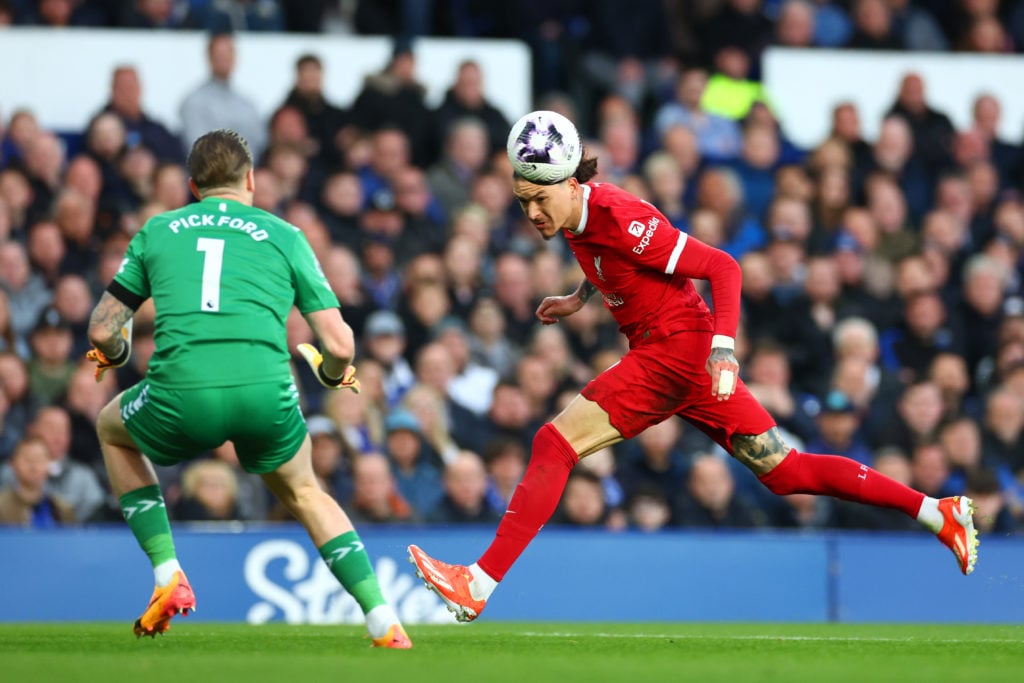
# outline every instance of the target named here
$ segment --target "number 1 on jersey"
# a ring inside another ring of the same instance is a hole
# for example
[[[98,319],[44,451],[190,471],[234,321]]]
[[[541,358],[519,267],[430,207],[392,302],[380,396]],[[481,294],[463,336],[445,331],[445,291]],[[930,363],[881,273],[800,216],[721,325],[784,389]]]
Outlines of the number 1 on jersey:
[[[220,296],[220,281],[223,261],[224,243],[223,239],[200,237],[197,241],[196,250],[205,254],[202,278],[201,301],[201,310],[205,312],[219,312]]]

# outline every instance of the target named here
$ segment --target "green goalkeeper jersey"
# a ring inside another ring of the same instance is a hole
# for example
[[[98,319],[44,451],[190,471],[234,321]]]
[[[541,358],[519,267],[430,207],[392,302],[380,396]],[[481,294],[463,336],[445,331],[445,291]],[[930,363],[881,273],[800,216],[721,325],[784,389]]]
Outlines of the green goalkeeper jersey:
[[[152,296],[156,310],[155,347],[146,376],[154,384],[176,388],[217,387],[272,381],[290,376],[289,355],[286,339],[286,319],[293,304],[304,314],[340,305],[302,231],[262,210],[228,199],[211,198],[151,218],[131,241],[112,288],[116,296],[121,288],[143,300]]]

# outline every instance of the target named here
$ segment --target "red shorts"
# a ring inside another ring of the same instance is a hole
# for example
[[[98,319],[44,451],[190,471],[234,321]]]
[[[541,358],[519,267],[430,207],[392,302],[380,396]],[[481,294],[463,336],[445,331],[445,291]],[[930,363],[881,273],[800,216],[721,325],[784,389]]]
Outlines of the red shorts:
[[[625,439],[632,438],[650,426],[661,422],[673,415],[678,415],[698,428],[732,454],[731,438],[735,434],[758,435],[775,426],[775,421],[738,378],[735,392],[727,401],[720,401],[711,394],[711,379],[705,368],[710,349],[712,332],[686,331],[654,341],[635,346],[615,365],[603,372],[586,385],[580,393],[587,399],[595,402],[608,413],[611,423]]]

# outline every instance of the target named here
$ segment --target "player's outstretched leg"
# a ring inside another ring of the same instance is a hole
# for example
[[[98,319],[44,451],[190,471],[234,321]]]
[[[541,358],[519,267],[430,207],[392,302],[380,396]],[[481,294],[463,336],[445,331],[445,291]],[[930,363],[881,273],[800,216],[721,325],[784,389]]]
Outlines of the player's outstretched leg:
[[[112,489],[118,496],[124,518],[140,546],[148,556],[153,567],[155,587],[147,608],[134,624],[134,632],[137,637],[145,635],[152,637],[169,629],[171,618],[179,614],[186,616],[196,609],[195,595],[178,562],[164,500],[151,464],[141,453],[124,426],[119,409],[120,396],[112,400],[101,412],[97,422],[97,431]]]
[[[278,498],[304,526],[328,567],[347,592],[355,598],[365,615],[367,628],[374,647],[393,649],[410,649],[412,643],[394,611],[384,598],[377,579],[363,544],[348,517],[337,502],[319,487],[312,468],[310,439],[307,435],[295,456],[272,472],[263,474],[262,478]]]
[[[486,605],[486,599],[496,583],[475,566],[452,565],[432,558],[416,545],[408,546],[409,560],[416,568],[416,574],[424,581],[427,588],[436,593],[459,622],[468,622],[477,618]],[[476,576],[483,577],[483,582],[474,580]],[[489,588],[480,584],[489,583]]]
[[[966,575],[973,572],[977,561],[979,541],[972,516],[976,508],[973,500],[965,496],[953,496],[937,500],[937,508],[942,517],[942,525],[937,534],[938,539],[953,552],[961,572]]]
[[[960,496],[938,499],[930,497],[851,459],[840,456],[805,453],[790,449],[786,452],[776,429],[755,436],[736,435],[733,440],[734,456],[757,473],[760,481],[770,490],[779,495],[806,493],[831,496],[850,501],[898,510],[917,520],[936,535],[955,554],[961,572],[966,575],[973,571],[977,560],[978,540],[972,517],[974,506],[969,498]],[[758,471],[773,459],[777,461],[766,471]],[[757,449],[763,456],[752,459],[750,452]]]

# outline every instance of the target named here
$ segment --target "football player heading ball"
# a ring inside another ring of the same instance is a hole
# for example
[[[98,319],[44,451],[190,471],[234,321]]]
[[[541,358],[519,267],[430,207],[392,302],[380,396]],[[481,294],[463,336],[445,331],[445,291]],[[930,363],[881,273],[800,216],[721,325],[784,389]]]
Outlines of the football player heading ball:
[[[807,453],[786,446],[770,414],[757,402],[741,379],[733,349],[740,313],[741,271],[734,258],[677,230],[657,208],[611,184],[591,181],[597,173],[597,160],[586,156],[573,123],[554,112],[534,111],[519,119],[511,129],[506,149],[514,170],[514,193],[528,219],[546,240],[562,232],[587,278],[572,294],[544,298],[535,313],[542,324],[553,324],[581,309],[593,294],[599,293],[630,345],[623,359],[597,376],[558,415],[536,432],[530,462],[487,551],[471,566],[449,564],[432,558],[415,545],[409,547],[410,558],[427,587],[436,592],[460,621],[471,621],[480,613],[498,583],[555,510],[572,467],[584,456],[633,436],[676,414],[706,433],[757,476],[775,494],[813,493],[899,510],[919,521],[954,553],[961,573],[974,571],[978,544],[972,518],[973,502],[964,496],[933,499],[849,458]],[[715,310],[712,314],[689,279],[708,279]]]

